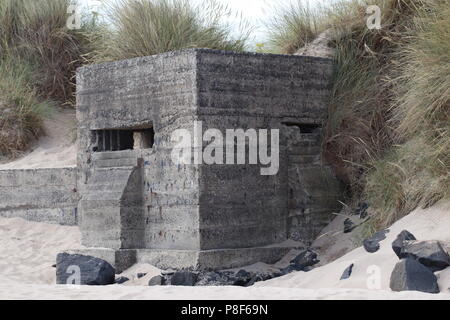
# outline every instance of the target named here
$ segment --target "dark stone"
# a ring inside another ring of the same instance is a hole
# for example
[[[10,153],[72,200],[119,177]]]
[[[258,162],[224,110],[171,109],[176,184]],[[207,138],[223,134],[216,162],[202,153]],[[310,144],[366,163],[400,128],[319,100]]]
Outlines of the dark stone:
[[[89,256],[75,254],[61,253],[57,255],[56,280],[57,284],[68,284],[91,285],[107,285],[114,284],[115,280],[115,269],[107,262],[101,259]],[[73,283],[78,280],[72,278],[76,275],[76,268],[79,268],[80,274],[79,283]]]
[[[351,275],[353,270],[354,265],[353,262],[350,266],[345,269],[340,279],[340,280],[344,280],[349,279]]]
[[[128,279],[130,278],[124,277],[120,277],[116,279],[115,282],[117,284],[122,284],[130,280]]]
[[[265,280],[263,276],[261,275],[256,275],[254,276],[253,276],[247,284],[246,287],[252,286],[253,285],[257,282],[263,281]]]
[[[263,274],[261,274],[261,276],[264,282],[265,281],[266,281],[274,278],[275,276],[275,274],[267,273]]]
[[[178,271],[173,274],[170,280],[171,281],[171,285],[178,286],[194,286],[197,281],[198,277],[198,275],[197,274],[190,271]]]
[[[390,282],[390,288],[394,291],[398,292],[403,291],[418,291],[428,293],[438,293],[440,292],[436,277],[433,272],[416,260],[407,258],[409,259],[404,259],[397,263],[391,275]]]
[[[137,276],[138,279],[140,279],[146,276],[148,274],[146,273],[138,273]]]
[[[252,278],[252,274],[244,270],[240,270],[234,276],[236,280],[234,281],[233,285],[238,286],[246,286]]]
[[[54,264],[53,263],[52,268],[56,268],[56,264]]]
[[[241,270],[236,273],[236,277],[243,278],[249,278],[251,277],[251,273],[246,271],[247,270],[243,270],[243,269]]]
[[[317,259],[318,255],[314,252],[313,251],[308,249],[309,250],[304,251],[297,256],[297,257],[290,261],[292,267],[297,271],[302,271],[304,268],[313,266],[319,262],[321,261]]]
[[[400,254],[400,258],[410,258],[416,260],[434,272],[439,271],[445,269],[450,266],[450,258],[448,254],[442,246],[439,241],[405,241],[401,250]]]
[[[272,274],[272,278],[277,278],[283,276],[283,272],[282,274],[279,270],[278,272],[276,272]],[[309,268],[313,268],[311,267],[306,267]],[[306,270],[305,272],[307,272]]]
[[[170,270],[164,270],[160,272],[162,273],[161,274],[164,276],[170,276],[174,274],[175,274],[176,271]]]
[[[367,216],[368,215],[367,210],[369,207],[369,205],[368,204],[363,202],[359,204],[357,209],[355,210],[355,214],[360,216],[361,219],[365,219]]]
[[[256,274],[242,269],[235,273],[229,271],[207,272],[200,272],[198,275],[198,279],[194,286],[237,286],[246,287],[252,285],[256,282],[260,281],[264,281],[284,275],[284,273],[277,271],[272,273]]]
[[[350,218],[347,218],[344,222],[344,233],[349,233],[353,231],[356,227],[355,225]]]
[[[363,245],[366,251],[370,253],[374,253],[378,251],[380,247],[380,245],[378,241],[375,241],[371,239],[366,239],[363,241]]]
[[[198,275],[198,280],[195,285],[198,286],[229,286],[234,285],[237,280],[234,273],[230,272],[203,272]]]
[[[296,271],[298,270],[294,270],[296,269],[290,265],[291,266],[285,267],[287,268],[280,269],[281,274],[284,275],[291,273],[295,271]]]
[[[149,280],[148,285],[149,286],[162,286],[166,284],[166,280],[163,276],[159,275],[154,277],[153,277]]]
[[[301,271],[308,272],[314,269],[314,267],[312,266],[308,266],[302,269],[304,270]]]
[[[397,237],[392,244],[392,248],[393,250],[400,259],[401,259],[400,252],[401,254],[401,249],[402,249],[404,245],[404,241],[414,240],[418,240],[414,237],[415,236],[406,230],[403,230]]]
[[[386,233],[390,232],[388,230],[377,231],[371,238],[366,239],[363,241],[363,245],[366,251],[370,253],[374,253],[378,251],[380,247],[379,241],[380,242],[385,239],[386,239]]]

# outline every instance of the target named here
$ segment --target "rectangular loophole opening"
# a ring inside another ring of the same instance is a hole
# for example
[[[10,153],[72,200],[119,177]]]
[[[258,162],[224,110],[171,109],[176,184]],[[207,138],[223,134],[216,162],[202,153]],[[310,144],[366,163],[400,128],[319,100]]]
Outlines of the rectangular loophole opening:
[[[151,149],[154,145],[154,137],[155,133],[153,127],[149,128],[143,129],[118,129],[96,130],[92,131],[93,146],[92,151],[95,152],[101,152],[120,151],[137,149]]]
[[[301,123],[287,122],[281,123],[289,127],[297,127],[300,129],[300,133],[304,134],[308,134],[317,133],[318,130],[321,129],[321,125],[317,124],[307,123]]]

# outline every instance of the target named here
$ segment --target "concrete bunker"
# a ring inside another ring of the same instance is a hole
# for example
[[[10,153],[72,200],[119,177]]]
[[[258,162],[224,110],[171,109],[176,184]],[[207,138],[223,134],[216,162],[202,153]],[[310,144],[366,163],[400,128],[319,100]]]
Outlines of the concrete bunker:
[[[332,218],[331,213],[338,209],[339,188],[328,167],[324,165],[321,156],[321,129],[325,119],[332,72],[332,60],[310,57],[228,52],[204,49],[191,49],[153,56],[84,67],[77,73],[78,169],[79,211],[83,245],[89,247],[82,252],[108,260],[119,272],[137,262],[149,263],[161,268],[223,269],[246,265],[261,261],[271,263],[278,260],[292,248],[308,244]],[[210,165],[204,164],[175,165],[170,157],[175,146],[171,138],[173,131],[181,128],[193,132],[195,122],[203,122],[203,131],[212,128],[224,132],[228,129],[278,129],[280,133],[280,170],[275,176],[261,176],[259,165]]]

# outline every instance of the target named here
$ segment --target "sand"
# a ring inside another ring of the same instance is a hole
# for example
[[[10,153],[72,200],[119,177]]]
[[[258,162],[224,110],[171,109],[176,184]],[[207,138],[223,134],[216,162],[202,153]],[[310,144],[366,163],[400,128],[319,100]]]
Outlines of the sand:
[[[0,284],[9,283],[13,285],[18,284],[45,284],[49,285],[54,284],[56,280],[54,264],[58,253],[68,248],[81,248],[81,235],[77,227],[68,227],[50,224],[29,222],[19,218],[0,218]]]
[[[159,274],[160,270],[152,266],[143,264],[137,265],[122,273],[132,280],[125,285],[114,285],[102,287],[72,286],[55,285],[55,270],[52,266],[57,253],[69,248],[81,248],[79,228],[32,222],[16,218],[12,219],[0,218],[0,299],[153,299],[158,300],[173,299],[188,300],[192,299],[243,300],[259,299],[263,300],[270,299],[296,300],[301,299],[336,299],[340,300],[353,299],[450,299],[450,268],[438,274],[441,293],[436,295],[416,292],[394,293],[388,288],[390,273],[398,259],[393,252],[390,245],[396,235],[404,229],[408,229],[419,239],[435,239],[450,243],[450,202],[442,202],[426,210],[418,209],[392,226],[387,238],[382,242],[380,251],[374,254],[369,254],[362,248],[355,249],[331,263],[308,272],[296,272],[283,277],[259,283],[250,288],[232,287],[149,287],[145,285],[152,276]],[[369,266],[375,266],[380,273],[379,288],[366,286],[369,278],[367,271]],[[355,264],[351,279],[339,281],[342,271],[351,263]],[[260,263],[247,268],[263,271],[274,267]],[[276,266],[284,265],[292,258],[288,256]],[[139,280],[136,276],[140,272],[148,274]]]
[[[391,244],[402,230],[407,230],[413,233],[418,240],[439,240],[446,244],[447,250],[450,246],[450,202],[441,202],[431,208],[425,209],[418,209],[396,223],[391,227],[386,239],[380,242],[381,250],[372,254],[366,252],[364,248],[360,247],[329,264],[315,269],[307,273],[301,272],[293,273],[280,278],[267,281],[263,283],[258,283],[254,286],[269,287],[284,287],[289,288],[293,287],[314,289],[327,288],[369,289],[377,286],[375,275],[379,273],[378,290],[389,290],[389,282],[391,273],[395,265],[399,260],[391,248]],[[450,270],[448,269],[438,274],[440,288],[443,293],[450,294]],[[343,272],[352,262],[354,266],[352,276],[346,280],[339,280]]]
[[[30,151],[14,161],[0,164],[0,170],[13,169],[59,168],[70,167],[76,166],[77,149],[75,144],[76,126],[76,119],[75,110],[71,109],[60,109],[53,114],[51,118],[44,120],[44,129],[47,135],[40,139],[32,146]]]

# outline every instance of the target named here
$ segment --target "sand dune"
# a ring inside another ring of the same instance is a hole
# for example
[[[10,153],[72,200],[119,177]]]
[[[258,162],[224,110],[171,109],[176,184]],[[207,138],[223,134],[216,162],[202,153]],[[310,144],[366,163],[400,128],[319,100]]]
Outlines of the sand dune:
[[[46,135],[40,139],[32,146],[30,151],[14,161],[0,164],[0,170],[13,169],[59,168],[76,166],[76,158],[77,150],[74,142],[76,121],[75,110],[69,109],[59,109],[48,119],[44,120],[44,128]]]
[[[442,294],[435,295],[416,292],[393,293],[388,286],[390,273],[398,259],[392,251],[390,244],[395,236],[404,229],[408,229],[419,239],[435,239],[443,241],[450,241],[450,202],[441,202],[432,208],[424,210],[419,209],[398,222],[392,227],[387,239],[382,242],[380,251],[374,254],[368,254],[363,248],[358,248],[331,263],[308,272],[296,272],[283,277],[259,283],[250,288],[232,287],[152,287],[144,286],[149,277],[160,272],[150,265],[138,265],[123,273],[132,277],[132,281],[126,285],[114,285],[101,287],[55,286],[55,270],[52,266],[55,262],[56,254],[68,248],[80,248],[80,233],[77,227],[69,227],[40,223],[30,222],[20,219],[12,219],[0,218],[0,299],[181,299],[216,299],[220,300],[279,299],[450,299],[450,269],[444,270],[438,275]],[[380,271],[381,287],[369,290],[367,286],[368,275],[366,270],[370,266],[376,266]],[[342,271],[351,263],[355,264],[351,279],[339,281]],[[133,278],[139,272],[148,272],[147,276],[141,279]],[[259,269],[264,268],[264,264],[257,264]]]
[[[447,248],[450,248],[450,202],[441,202],[431,208],[427,209],[418,209],[396,223],[391,227],[386,239],[380,242],[381,247],[378,252],[371,254],[367,252],[361,247],[352,251],[331,263],[306,273],[300,272],[290,274],[284,277],[267,281],[263,283],[258,283],[254,286],[267,286],[307,288],[316,289],[327,287],[342,288],[367,289],[367,283],[375,278],[370,276],[378,272],[380,276],[379,289],[385,290],[389,290],[389,282],[391,273],[395,265],[399,260],[391,248],[391,244],[402,230],[407,230],[413,233],[418,240],[438,240],[447,244]],[[442,292],[450,294],[450,267],[438,274],[439,285]],[[350,279],[341,281],[340,278],[344,270],[352,263],[354,264],[353,272]]]

